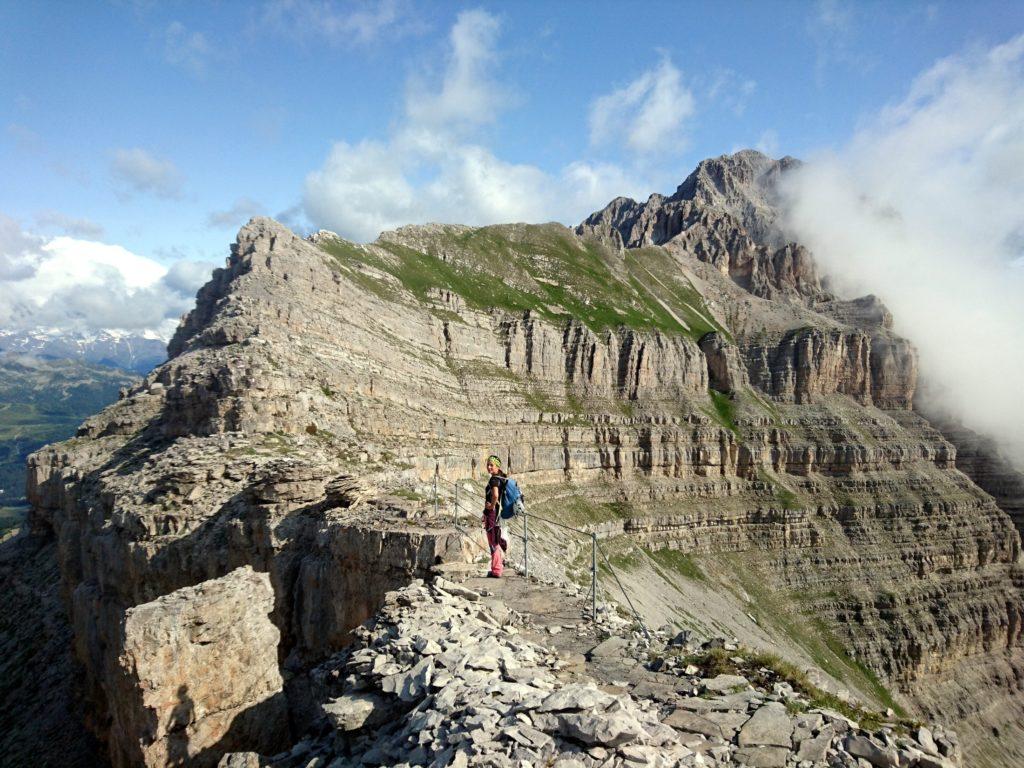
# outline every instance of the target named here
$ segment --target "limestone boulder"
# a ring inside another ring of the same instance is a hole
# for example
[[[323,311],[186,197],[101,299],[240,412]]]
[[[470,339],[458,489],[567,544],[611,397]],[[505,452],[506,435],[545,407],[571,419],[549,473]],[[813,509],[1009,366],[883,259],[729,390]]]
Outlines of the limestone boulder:
[[[287,735],[287,719],[278,662],[279,631],[269,619],[274,597],[268,575],[245,566],[217,579],[174,591],[153,601],[130,608],[125,615],[123,644],[119,658],[118,695],[112,696],[111,758],[116,766],[216,765],[224,754],[235,751],[273,752]]]

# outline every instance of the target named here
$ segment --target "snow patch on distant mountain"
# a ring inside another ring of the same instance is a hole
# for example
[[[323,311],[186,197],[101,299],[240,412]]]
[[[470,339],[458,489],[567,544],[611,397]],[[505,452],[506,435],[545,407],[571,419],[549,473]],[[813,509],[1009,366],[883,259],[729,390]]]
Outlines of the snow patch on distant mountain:
[[[104,329],[96,331],[70,331],[52,327],[38,327],[24,330],[0,330],[0,356],[18,355],[40,358],[46,360],[69,359],[121,369],[144,375],[167,358],[166,342],[157,332],[149,330],[139,333],[116,329]]]

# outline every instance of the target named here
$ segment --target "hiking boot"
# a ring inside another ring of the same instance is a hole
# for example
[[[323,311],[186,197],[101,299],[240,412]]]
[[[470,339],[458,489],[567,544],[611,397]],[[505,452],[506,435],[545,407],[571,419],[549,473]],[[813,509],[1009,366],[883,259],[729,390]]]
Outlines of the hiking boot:
[[[486,575],[487,578],[501,578],[500,576],[492,572],[488,572]]]

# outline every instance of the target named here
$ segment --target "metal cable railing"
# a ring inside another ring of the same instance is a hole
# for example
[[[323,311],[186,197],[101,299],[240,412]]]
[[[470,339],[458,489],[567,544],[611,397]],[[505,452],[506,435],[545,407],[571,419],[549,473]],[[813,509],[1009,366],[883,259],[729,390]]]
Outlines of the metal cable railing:
[[[599,551],[604,562],[646,638],[650,642],[650,634],[606,554],[599,546],[597,533],[571,526],[524,510],[518,517],[522,523],[522,535],[516,534],[509,525],[510,533],[523,541],[523,576],[529,579],[529,520],[533,520],[557,527],[588,538],[591,543],[591,581],[590,590],[592,622],[597,622],[598,557]],[[463,505],[459,498],[460,483],[452,483],[454,489],[453,506],[455,528],[465,535],[469,532],[462,528],[460,514],[463,510],[473,517],[477,511]],[[434,507],[436,515],[438,508],[438,479],[435,473],[434,484]]]

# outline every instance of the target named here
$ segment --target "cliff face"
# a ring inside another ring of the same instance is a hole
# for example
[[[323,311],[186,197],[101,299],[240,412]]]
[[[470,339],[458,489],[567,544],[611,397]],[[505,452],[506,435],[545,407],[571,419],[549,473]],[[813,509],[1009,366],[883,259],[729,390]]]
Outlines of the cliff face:
[[[217,271],[169,346],[171,358],[117,403],[83,424],[76,439],[37,452],[30,462],[31,527],[37,538],[55,540],[63,591],[95,732],[107,740],[116,764],[140,764],[139,754],[166,755],[165,731],[126,725],[163,717],[156,703],[124,716],[117,707],[142,678],[130,674],[140,609],[248,566],[266,575],[272,595],[260,609],[226,602],[218,620],[253,622],[270,639],[247,667],[263,670],[273,644],[293,729],[305,725],[304,670],[348,643],[350,630],[374,613],[387,591],[426,573],[438,561],[467,559],[476,541],[451,525],[450,482],[480,479],[482,457],[498,452],[527,489],[532,509],[592,527],[617,545],[735,564],[732,580],[701,582],[708,600],[728,601],[743,573],[752,578],[729,622],[764,611],[756,638],[807,665],[823,663],[804,643],[813,635],[846,665],[825,671],[870,700],[888,687],[909,711],[976,725],[979,752],[992,728],[1007,730],[1019,713],[1024,666],[1019,535],[994,500],[957,469],[955,448],[913,411],[917,361],[912,346],[892,333],[887,312],[874,300],[842,301],[823,291],[803,249],[770,242],[769,182],[786,164],[756,171],[760,191],[747,196],[711,162],[673,196],[639,213],[620,200],[573,232],[559,226],[407,227],[363,248],[323,233],[306,242],[267,218],[243,227],[225,268]],[[191,698],[187,753],[214,757],[222,736],[195,714],[217,697]],[[676,600],[668,576],[652,571],[640,601],[655,618]],[[270,688],[261,683],[231,709],[261,708]],[[172,685],[173,672],[156,664],[146,679]],[[590,235],[614,232],[626,249],[608,248]],[[430,497],[435,474],[443,492],[437,516]]]

